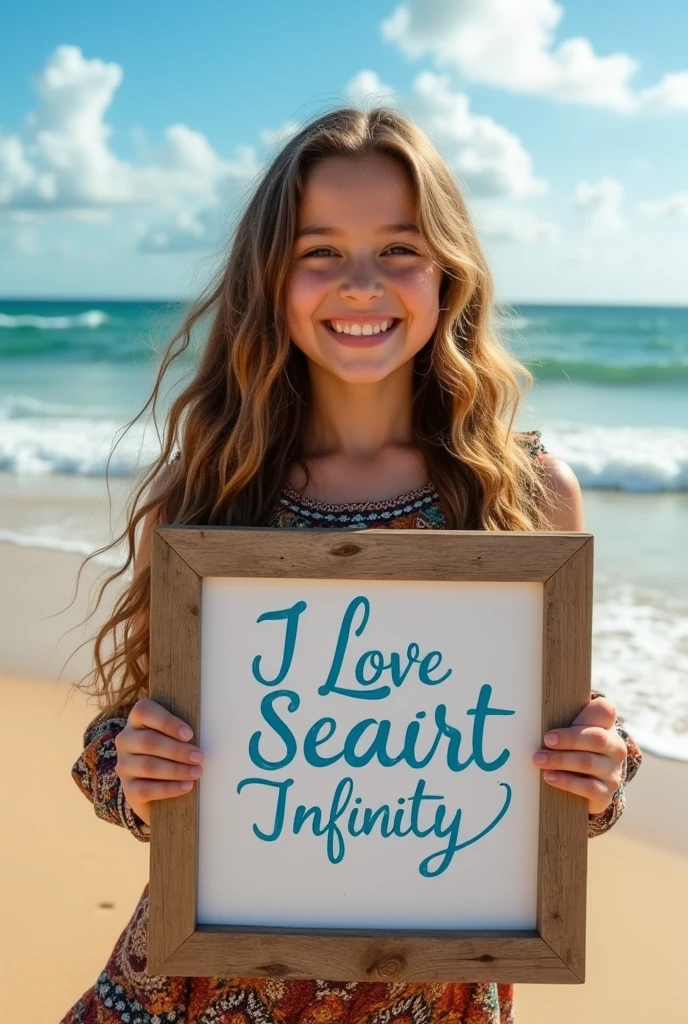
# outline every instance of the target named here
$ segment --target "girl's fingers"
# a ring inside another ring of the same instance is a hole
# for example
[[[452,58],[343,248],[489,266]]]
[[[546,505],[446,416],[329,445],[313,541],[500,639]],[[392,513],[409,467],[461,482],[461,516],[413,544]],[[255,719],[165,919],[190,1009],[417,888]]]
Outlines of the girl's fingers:
[[[565,771],[546,771],[542,774],[546,782],[551,786],[588,799],[591,805],[591,813],[596,813],[606,807],[610,801],[613,794],[608,784],[597,778],[587,775],[579,775]]]
[[[189,726],[181,719],[170,712],[157,702],[147,698],[141,698],[132,708],[128,717],[128,724],[135,729],[153,729],[172,738],[187,741],[192,737],[193,733]]]
[[[119,733],[115,739],[118,756],[127,755],[149,755],[183,763],[193,762],[198,763],[203,760],[203,754],[196,746],[173,739],[151,728],[129,728],[129,722],[127,727]]]
[[[198,765],[185,764],[163,758],[147,755],[126,754],[118,758],[115,768],[116,774],[123,779],[141,781],[153,780],[182,781],[192,780],[201,776],[203,771],[202,766]]]
[[[587,751],[602,754],[608,754],[613,750],[621,750],[625,745],[623,739],[616,730],[612,731],[598,726],[583,725],[551,730],[544,736],[544,743],[547,748],[560,751],[571,750]]]
[[[572,772],[584,775],[590,775],[602,779],[610,777],[614,771],[615,765],[609,757],[587,751],[540,751],[533,755],[533,762],[537,767],[549,770]]]
[[[616,718],[616,711],[614,705],[607,699],[603,697],[596,697],[589,702],[575,719],[572,724],[577,725],[597,726],[606,729],[610,729],[614,726]]]
[[[186,783],[187,789],[182,788],[185,784],[181,782],[163,781],[158,781],[146,779],[135,779],[129,781],[127,788],[127,798],[130,804],[135,804],[139,806],[150,803],[157,800],[177,797],[191,789],[193,785],[192,780]]]

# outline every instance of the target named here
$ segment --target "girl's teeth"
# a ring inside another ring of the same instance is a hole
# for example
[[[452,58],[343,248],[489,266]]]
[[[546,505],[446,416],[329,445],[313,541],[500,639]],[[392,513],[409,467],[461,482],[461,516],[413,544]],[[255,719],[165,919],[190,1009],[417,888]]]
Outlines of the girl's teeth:
[[[337,333],[345,333],[357,336],[376,334],[388,330],[392,325],[394,321],[390,320],[377,325],[372,326],[368,324],[362,325],[354,324],[350,326],[336,321],[333,325],[330,321],[330,326],[334,328]]]

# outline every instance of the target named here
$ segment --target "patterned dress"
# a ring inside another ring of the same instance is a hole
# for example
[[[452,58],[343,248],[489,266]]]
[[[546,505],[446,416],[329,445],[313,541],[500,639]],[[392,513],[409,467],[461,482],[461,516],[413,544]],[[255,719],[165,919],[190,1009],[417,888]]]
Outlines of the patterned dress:
[[[67,1013],[59,1024],[284,1024],[485,1024],[513,1024],[513,985],[491,983],[340,983],[323,980],[255,979],[156,976],[147,973],[147,931],[149,915],[149,888],[147,884],[130,920],[122,932],[100,976]],[[286,486],[268,524],[274,527],[307,528],[314,526],[442,529],[444,525],[436,491],[431,485],[386,501],[344,504],[328,504],[311,500]],[[90,723],[84,734],[84,750],[72,769],[72,776],[101,819],[126,828],[141,842],[150,842],[150,830],[127,803],[116,770],[115,738],[127,723],[127,715]],[[625,783],[634,777],[643,755],[618,720],[616,727],[628,745],[622,784],[606,812],[589,816],[589,837],[600,835],[612,826],[625,808]],[[545,452],[538,430],[522,435],[535,460]]]

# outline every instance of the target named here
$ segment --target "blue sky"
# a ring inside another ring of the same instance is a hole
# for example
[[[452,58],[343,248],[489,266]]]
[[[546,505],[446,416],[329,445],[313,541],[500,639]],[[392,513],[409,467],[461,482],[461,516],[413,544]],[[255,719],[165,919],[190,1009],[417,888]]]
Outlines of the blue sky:
[[[499,296],[508,301],[556,301],[688,304],[685,273],[688,257],[688,6],[660,0],[651,5],[635,0],[564,0],[347,0],[346,4],[323,4],[321,0],[263,0],[259,3],[151,1],[143,5],[123,0],[113,9],[84,4],[22,3],[3,16],[5,39],[14,40],[0,66],[0,296],[189,298],[199,290],[220,251],[228,220],[277,140],[312,116],[336,104],[366,102],[378,96],[414,117],[428,131],[463,186],[495,274]]]

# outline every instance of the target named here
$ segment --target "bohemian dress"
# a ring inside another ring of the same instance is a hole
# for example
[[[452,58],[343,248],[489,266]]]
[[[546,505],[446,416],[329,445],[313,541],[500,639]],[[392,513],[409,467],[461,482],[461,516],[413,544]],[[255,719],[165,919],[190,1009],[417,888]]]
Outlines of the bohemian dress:
[[[155,976],[147,973],[147,934],[149,915],[149,884],[146,885],[139,902],[100,975],[63,1018],[60,1024],[285,1024],[495,1024],[513,1024],[513,985],[492,983],[343,983],[324,980],[259,979]],[[307,528],[317,526],[349,528],[443,529],[444,523],[437,493],[431,484],[391,500],[333,504],[310,500],[286,485],[267,525],[279,528]],[[126,828],[141,842],[150,842],[150,830],[128,804],[115,769],[117,755],[114,739],[125,726],[130,708],[124,708],[122,717],[93,721],[84,733],[84,750],[72,768],[72,777],[101,819]],[[628,752],[623,769],[623,782],[609,807],[603,813],[589,816],[589,837],[599,836],[613,825],[625,808],[624,784],[635,776],[643,755],[618,720],[615,726],[626,742]],[[536,461],[546,452],[537,430],[520,435]]]

